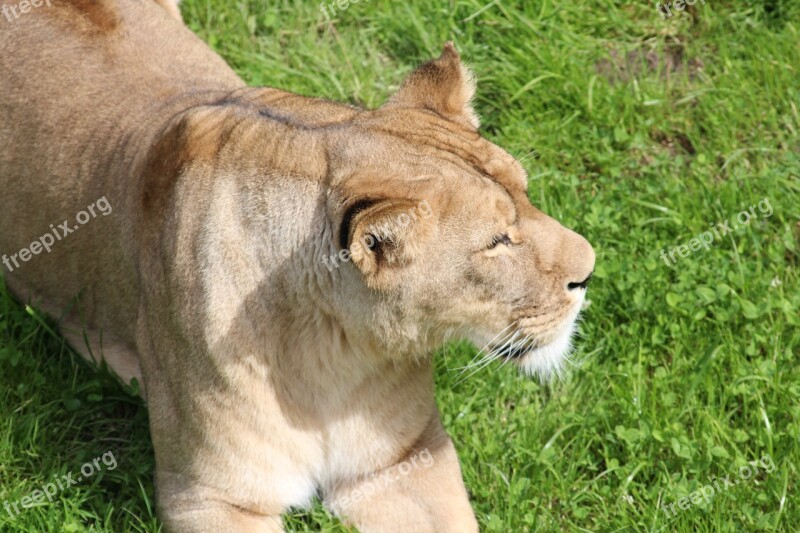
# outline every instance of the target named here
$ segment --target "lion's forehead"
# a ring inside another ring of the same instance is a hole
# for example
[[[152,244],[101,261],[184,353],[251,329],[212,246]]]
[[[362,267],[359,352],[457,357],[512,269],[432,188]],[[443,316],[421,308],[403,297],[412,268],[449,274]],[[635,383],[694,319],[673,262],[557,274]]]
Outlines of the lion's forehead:
[[[451,164],[468,173],[478,173],[491,178],[510,190],[527,190],[527,175],[520,163],[506,151],[483,137],[476,131],[448,120],[432,112],[418,109],[407,109],[390,112],[377,112],[364,123],[370,135],[384,136],[390,155],[396,155],[402,161],[392,160],[393,164],[403,163],[403,156],[430,158],[432,164]]]

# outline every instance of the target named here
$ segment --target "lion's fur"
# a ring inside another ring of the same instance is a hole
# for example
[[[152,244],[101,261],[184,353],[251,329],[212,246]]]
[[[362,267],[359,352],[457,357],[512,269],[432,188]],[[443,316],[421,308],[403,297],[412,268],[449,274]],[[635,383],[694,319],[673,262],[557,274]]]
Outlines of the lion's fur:
[[[5,192],[0,218],[0,253],[14,252],[100,196],[108,197],[114,214],[93,221],[5,277],[14,293],[58,318],[64,335],[86,358],[104,359],[123,380],[139,379],[147,398],[157,465],[156,482],[160,516],[173,531],[279,531],[281,511],[307,503],[317,491],[363,531],[476,531],[452,442],[442,428],[434,401],[430,352],[453,333],[483,342],[513,323],[532,345],[522,365],[539,372],[558,364],[583,296],[565,286],[585,279],[592,270],[594,254],[586,241],[535,209],[528,200],[525,172],[511,156],[479,135],[471,101],[475,84],[450,43],[439,58],[417,69],[383,108],[371,111],[267,88],[249,88],[182,24],[173,3],[139,0],[90,2],[53,0],[53,8],[28,13],[0,34],[0,182]],[[436,460],[430,468],[418,469],[358,501],[343,499],[369,484],[369,476],[428,449]],[[424,200],[432,215],[401,225],[397,218]],[[339,254],[342,241],[350,246],[353,261],[327,268],[323,259]],[[508,237],[508,245],[488,249],[498,232]],[[381,236],[379,247],[358,246],[367,236]],[[559,342],[560,352],[540,352]]]

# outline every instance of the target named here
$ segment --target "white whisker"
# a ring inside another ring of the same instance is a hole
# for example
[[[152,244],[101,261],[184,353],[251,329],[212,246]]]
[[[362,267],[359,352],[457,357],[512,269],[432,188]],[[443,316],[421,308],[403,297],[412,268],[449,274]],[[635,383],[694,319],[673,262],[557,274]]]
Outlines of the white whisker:
[[[458,380],[453,386],[453,387],[470,378],[488,365],[497,358],[499,347],[506,346],[516,338],[521,332],[520,330],[516,330],[508,333],[503,337],[503,341],[497,343],[498,347],[493,349],[487,353],[485,357],[473,365],[468,365],[459,375],[460,378],[468,369],[474,368],[474,370],[469,374]],[[507,341],[508,335],[513,335]],[[508,327],[503,329],[504,331],[509,328]]]
[[[462,373],[471,367],[474,362],[480,357],[481,357],[484,351],[499,337],[504,334],[507,330],[515,325],[516,321],[507,326],[497,334],[480,349],[468,364],[463,367],[457,368],[454,370],[462,370]]]

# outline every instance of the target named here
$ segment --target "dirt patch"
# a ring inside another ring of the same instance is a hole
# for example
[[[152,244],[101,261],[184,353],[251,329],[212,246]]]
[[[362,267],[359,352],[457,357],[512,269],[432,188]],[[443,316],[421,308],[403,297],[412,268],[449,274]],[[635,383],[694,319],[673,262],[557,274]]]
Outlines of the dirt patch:
[[[704,64],[700,58],[685,58],[683,46],[667,46],[661,50],[651,50],[637,49],[626,53],[616,49],[610,49],[608,58],[602,59],[595,64],[595,71],[613,84],[620,83],[627,83],[634,79],[641,79],[656,76],[660,79],[668,79],[673,76],[680,76],[687,73],[690,79],[696,78],[699,71],[703,70]]]
[[[665,132],[656,130],[651,133],[651,138],[661,146],[673,157],[681,153],[685,153],[693,157],[696,153],[696,149],[688,136],[680,132],[665,133]]]

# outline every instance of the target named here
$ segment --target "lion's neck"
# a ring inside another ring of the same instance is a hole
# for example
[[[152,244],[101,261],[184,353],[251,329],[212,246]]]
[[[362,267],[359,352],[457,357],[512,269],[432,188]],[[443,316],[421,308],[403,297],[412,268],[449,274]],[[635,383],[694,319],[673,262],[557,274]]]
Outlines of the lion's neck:
[[[327,210],[328,188],[326,130],[338,120],[345,120],[357,111],[345,106],[312,100],[269,89],[249,89],[231,94],[213,104],[198,106],[178,131],[188,138],[189,158],[170,193],[176,214],[164,217],[172,227],[158,233],[176,236],[175,243],[165,243],[161,249],[174,250],[168,269],[178,281],[173,293],[181,295],[184,317],[191,317],[210,355],[218,360],[219,383],[235,384],[250,377],[280,381],[281,387],[293,390],[318,389],[320,394],[307,396],[312,404],[346,399],[368,383],[386,381],[387,376],[418,372],[417,362],[400,363],[355,327],[340,322],[343,286],[357,287],[352,264],[340,262],[332,269],[324,261],[338,252]]]

